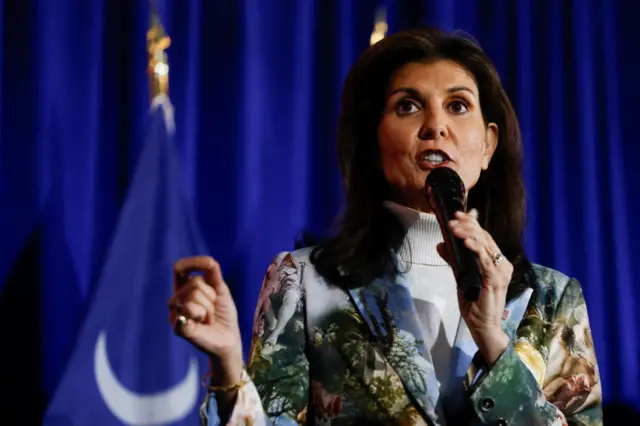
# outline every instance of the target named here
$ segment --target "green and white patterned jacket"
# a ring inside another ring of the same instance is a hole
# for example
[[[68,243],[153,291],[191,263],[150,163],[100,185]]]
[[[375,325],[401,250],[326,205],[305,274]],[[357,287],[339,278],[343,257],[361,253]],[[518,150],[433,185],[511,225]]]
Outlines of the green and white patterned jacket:
[[[412,299],[402,275],[394,279],[378,279],[363,288],[344,290],[320,278],[309,260],[310,248],[278,254],[268,269],[258,301],[246,374],[248,382],[239,392],[236,403],[226,425],[301,424],[338,425],[440,425],[445,423],[435,415],[435,405],[439,396],[430,354],[419,338],[422,334]],[[534,265],[535,284],[506,305],[503,328],[511,338],[511,344],[488,372],[483,365],[463,320],[458,330],[453,349],[453,375],[456,379],[447,397],[447,425],[602,425],[601,385],[584,296],[579,282],[549,268]],[[220,425],[215,395],[208,394],[201,408],[202,425]]]

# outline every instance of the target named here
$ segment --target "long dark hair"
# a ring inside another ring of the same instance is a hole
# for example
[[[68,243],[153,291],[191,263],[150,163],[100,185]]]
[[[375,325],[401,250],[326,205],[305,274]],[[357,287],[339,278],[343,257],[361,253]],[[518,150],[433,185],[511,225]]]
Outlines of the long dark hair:
[[[499,129],[499,140],[488,169],[482,172],[477,183],[469,192],[468,207],[478,209],[480,223],[492,236],[507,259],[514,264],[515,270],[509,293],[510,299],[527,285],[526,278],[532,267],[525,254],[522,236],[525,220],[525,195],[522,171],[522,149],[520,129],[515,112],[503,88],[497,71],[488,57],[476,42],[464,36],[455,34],[450,35],[436,29],[425,28],[402,31],[383,39],[369,48],[355,63],[348,74],[343,88],[342,107],[338,128],[338,155],[346,198],[346,205],[340,220],[338,232],[314,248],[311,258],[318,272],[329,281],[348,286],[360,285],[391,271],[397,272],[393,252],[399,248],[404,234],[400,222],[383,205],[387,185],[381,170],[376,166],[379,155],[377,132],[385,102],[387,88],[393,73],[406,63],[450,60],[467,69],[476,79],[485,124],[495,122]]]

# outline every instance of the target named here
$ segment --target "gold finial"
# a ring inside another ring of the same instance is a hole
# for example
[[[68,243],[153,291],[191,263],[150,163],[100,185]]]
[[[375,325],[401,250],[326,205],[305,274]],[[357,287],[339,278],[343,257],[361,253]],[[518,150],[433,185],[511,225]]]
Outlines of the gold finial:
[[[370,45],[372,45],[383,39],[386,35],[388,28],[386,17],[386,11],[384,7],[379,7],[376,13],[376,17],[373,31],[370,38]]]
[[[148,73],[150,82],[150,91],[151,99],[161,93],[168,94],[169,77],[168,79],[169,69],[168,59],[165,50],[170,46],[171,42],[162,25],[154,0],[150,0],[150,26],[147,32]]]

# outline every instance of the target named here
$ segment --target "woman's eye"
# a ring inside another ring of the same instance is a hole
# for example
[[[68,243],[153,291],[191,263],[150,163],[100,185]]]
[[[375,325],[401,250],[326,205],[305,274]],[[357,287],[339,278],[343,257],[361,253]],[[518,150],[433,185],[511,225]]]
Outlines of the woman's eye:
[[[466,103],[462,101],[458,100],[449,104],[449,108],[453,113],[458,114],[462,114],[468,112],[468,107]]]
[[[418,111],[419,109],[415,102],[408,100],[402,100],[400,101],[399,101],[396,108],[398,113],[402,115],[406,114],[410,114]]]

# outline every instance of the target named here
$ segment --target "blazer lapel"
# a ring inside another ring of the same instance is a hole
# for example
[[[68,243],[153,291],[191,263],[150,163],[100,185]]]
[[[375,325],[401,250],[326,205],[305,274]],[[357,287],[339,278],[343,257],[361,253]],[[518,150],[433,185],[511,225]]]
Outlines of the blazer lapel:
[[[410,398],[418,404],[422,415],[429,422],[437,420],[435,408],[438,397],[438,385],[430,353],[424,342],[424,338],[412,297],[406,284],[400,276],[396,281],[387,278],[377,279],[366,286],[349,290],[352,301],[363,318],[374,337],[374,341],[381,350],[385,358],[401,379]]]

